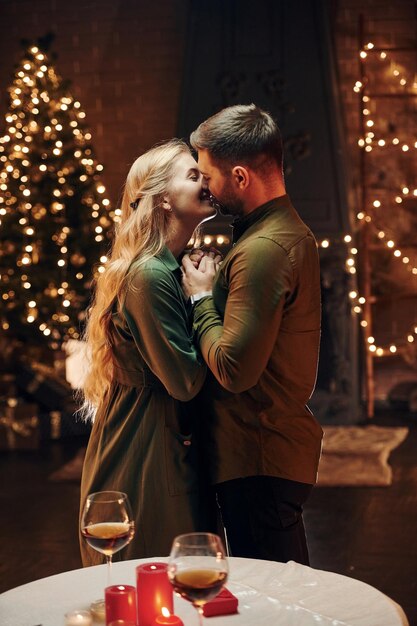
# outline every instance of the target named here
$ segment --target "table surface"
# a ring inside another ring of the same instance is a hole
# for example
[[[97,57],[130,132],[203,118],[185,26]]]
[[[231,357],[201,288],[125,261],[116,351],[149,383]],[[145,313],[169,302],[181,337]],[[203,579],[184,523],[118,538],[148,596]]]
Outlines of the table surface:
[[[408,622],[401,607],[388,597],[373,587],[354,579],[329,572],[313,569],[293,562],[283,563],[230,557],[229,561],[230,573],[227,588],[237,596],[239,601],[239,613],[234,615],[205,618],[205,626],[319,626],[408,626]],[[91,602],[103,596],[107,576],[104,564],[94,567],[71,571],[35,581],[0,594],[0,625],[5,626],[63,626],[65,613],[72,610],[88,608]],[[164,561],[168,559],[156,557],[152,559],[135,560],[115,563],[112,568],[112,584],[135,584],[135,567],[141,563],[153,561]],[[197,626],[198,621],[195,609],[183,599],[175,597],[175,613],[181,617],[186,626]]]

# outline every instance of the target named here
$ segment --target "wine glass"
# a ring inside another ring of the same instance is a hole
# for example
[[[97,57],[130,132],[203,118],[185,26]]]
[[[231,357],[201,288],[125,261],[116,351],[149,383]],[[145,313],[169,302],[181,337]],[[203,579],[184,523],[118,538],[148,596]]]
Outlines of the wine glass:
[[[111,566],[113,554],[125,547],[132,540],[135,531],[134,522],[127,494],[119,491],[103,491],[94,493],[88,495],[83,508],[80,525],[82,535],[90,546],[97,551],[105,555],[107,566],[107,586],[111,585]],[[94,603],[95,610],[100,613],[104,612],[104,599]]]
[[[168,577],[176,593],[191,602],[198,612],[200,626],[203,624],[203,610],[204,604],[216,596],[220,592],[228,577],[228,565],[223,545],[219,536],[211,533],[190,533],[177,536],[173,541],[168,564]]]

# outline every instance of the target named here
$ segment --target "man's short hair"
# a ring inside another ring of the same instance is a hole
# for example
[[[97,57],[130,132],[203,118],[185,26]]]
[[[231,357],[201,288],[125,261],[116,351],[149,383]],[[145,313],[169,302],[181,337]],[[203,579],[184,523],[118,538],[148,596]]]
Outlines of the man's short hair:
[[[255,168],[269,166],[273,164],[282,170],[283,152],[281,134],[277,125],[271,115],[254,104],[248,105],[236,105],[225,108],[200,124],[190,137],[191,146],[196,150],[206,149],[216,162],[227,164],[247,163]]]

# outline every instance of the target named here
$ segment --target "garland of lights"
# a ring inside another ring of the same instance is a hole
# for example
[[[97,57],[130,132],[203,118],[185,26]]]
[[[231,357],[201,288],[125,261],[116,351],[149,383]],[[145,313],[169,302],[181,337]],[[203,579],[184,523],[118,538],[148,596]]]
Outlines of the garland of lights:
[[[369,95],[363,95],[361,101],[365,104],[361,114],[366,118],[365,126],[369,129],[364,137],[358,138],[358,146],[368,153],[377,147],[384,148],[388,146],[396,146],[406,154],[411,148],[410,143],[417,150],[417,141],[403,142],[397,137],[393,137],[391,141],[376,137],[374,131],[375,121],[371,118],[370,103],[371,99]],[[417,275],[417,268],[400,249],[392,237],[386,240],[386,231],[376,228],[375,220],[367,211],[360,211],[356,216],[358,223],[364,221],[373,225],[378,238],[385,243],[388,249],[392,251],[394,257],[401,260],[402,262],[413,275]],[[404,74],[386,51],[379,51],[378,57],[382,62],[390,61],[392,74],[403,88],[411,84],[412,90],[417,91],[417,82],[408,80]],[[369,351],[376,356],[383,356],[396,353],[400,347],[393,343],[388,347],[376,346],[374,336],[367,337]],[[399,204],[403,203],[403,198],[411,196],[417,197],[417,187],[411,191],[409,186],[404,184],[394,197],[395,203]],[[349,294],[354,303],[353,311],[359,314],[363,311],[358,304],[363,304],[367,301],[354,290]],[[373,50],[377,54],[373,43],[369,41],[359,53],[360,58],[363,62]],[[357,80],[352,90],[358,94],[362,93],[365,87],[365,82]],[[406,341],[410,344],[414,342],[417,334],[417,325],[407,335]],[[369,210],[380,209],[382,205],[381,200],[375,199]],[[349,257],[346,262],[350,268],[354,269],[354,257]],[[359,323],[364,329],[367,325],[367,321],[362,319]],[[417,97],[417,92],[411,94]]]

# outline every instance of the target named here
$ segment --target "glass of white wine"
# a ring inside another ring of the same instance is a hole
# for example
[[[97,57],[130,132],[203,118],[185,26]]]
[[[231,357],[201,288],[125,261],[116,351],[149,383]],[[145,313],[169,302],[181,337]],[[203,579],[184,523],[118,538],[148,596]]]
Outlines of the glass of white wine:
[[[90,494],[87,496],[82,513],[80,525],[82,535],[91,547],[105,556],[107,567],[107,586],[111,585],[111,570],[112,556],[127,545],[134,536],[135,528],[130,505],[127,494],[119,491],[103,491]],[[102,608],[104,612],[104,599]]]
[[[168,564],[168,575],[175,592],[192,603],[198,611],[200,626],[203,624],[203,610],[204,604],[218,595],[226,582],[228,575],[228,564],[223,545],[219,536],[211,533],[190,533],[177,536],[173,542]]]

